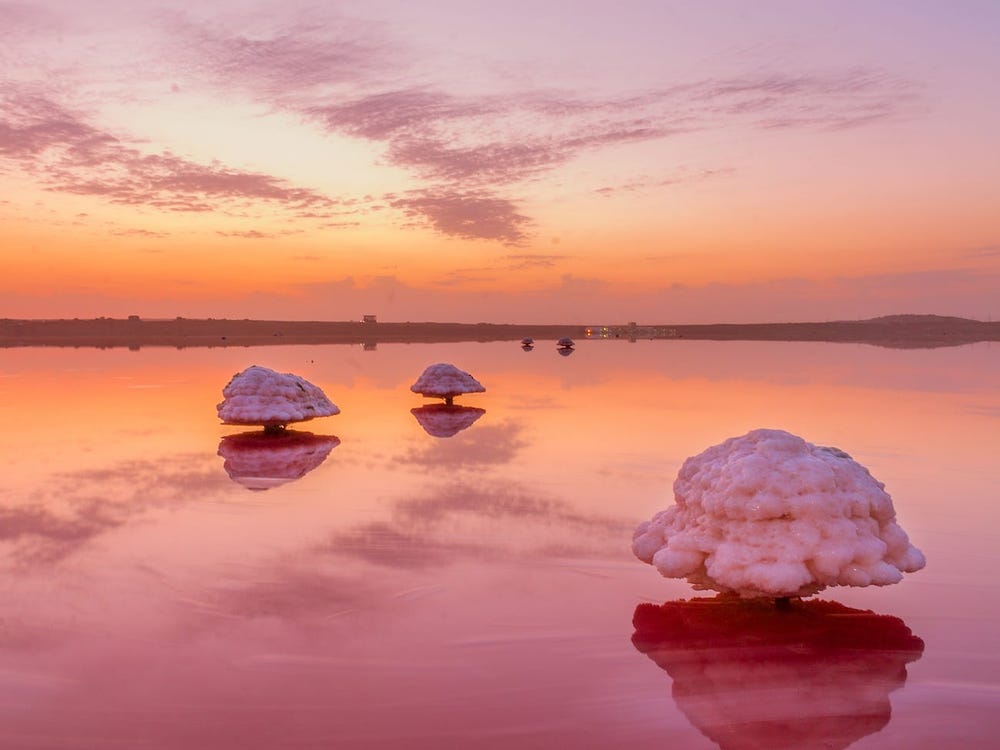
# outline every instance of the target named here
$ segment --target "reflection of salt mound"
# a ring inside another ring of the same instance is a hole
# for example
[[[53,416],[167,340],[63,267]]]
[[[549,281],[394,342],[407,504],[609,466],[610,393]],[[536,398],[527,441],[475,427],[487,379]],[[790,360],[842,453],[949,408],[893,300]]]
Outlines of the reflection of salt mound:
[[[448,438],[469,427],[484,414],[485,410],[481,408],[442,404],[431,404],[411,409],[411,412],[425,431],[432,436],[440,438]]]
[[[890,693],[906,683],[906,664],[920,658],[924,645],[899,618],[851,609],[837,603],[814,600],[794,603],[790,609],[780,610],[769,602],[720,595],[716,598],[640,605],[635,609],[633,644],[673,677],[673,700],[694,726],[724,750],[774,750],[808,748],[840,749],[882,729],[891,717]]]
[[[306,432],[289,431],[274,434],[258,432],[249,432],[223,437],[218,448],[218,454],[224,458],[224,468],[232,480],[252,490],[266,490],[298,479],[319,466],[340,442],[337,437],[316,435]]]

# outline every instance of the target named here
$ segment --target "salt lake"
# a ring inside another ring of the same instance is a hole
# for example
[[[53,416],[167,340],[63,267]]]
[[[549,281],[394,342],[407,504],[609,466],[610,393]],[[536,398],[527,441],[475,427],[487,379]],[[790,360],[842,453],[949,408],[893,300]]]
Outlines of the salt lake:
[[[1000,727],[1000,460],[1000,347],[988,344],[936,349],[889,349],[849,344],[667,341],[581,341],[569,357],[544,340],[526,352],[517,343],[380,344],[374,351],[346,345],[237,348],[6,348],[0,356],[3,482],[0,486],[0,746],[35,750],[55,748],[616,748],[638,743],[691,749],[781,747],[930,748],[991,746]],[[827,589],[813,599],[831,603],[819,634],[769,613],[708,611],[687,600],[709,596],[636,560],[630,549],[633,528],[672,502],[672,482],[685,457],[758,427],[776,427],[848,452],[887,487],[900,522],[928,563],[895,586]],[[246,428],[220,425],[215,409],[228,378],[252,363],[301,375],[324,389],[342,414],[298,425],[278,442],[263,443]],[[488,390],[455,399],[468,408],[451,426],[430,418],[408,386],[433,362],[451,362],[475,375]],[[746,660],[746,633],[759,633],[753,656]]]

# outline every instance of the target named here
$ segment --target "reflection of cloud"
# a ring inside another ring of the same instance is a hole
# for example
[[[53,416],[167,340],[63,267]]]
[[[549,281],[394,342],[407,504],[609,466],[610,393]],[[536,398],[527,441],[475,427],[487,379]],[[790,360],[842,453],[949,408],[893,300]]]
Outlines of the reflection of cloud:
[[[441,438],[449,438],[468,428],[485,413],[485,409],[458,405],[440,404],[429,404],[424,406],[411,409],[411,412],[425,431],[431,436]]]
[[[298,479],[319,466],[340,442],[337,437],[287,430],[278,433],[248,432],[223,437],[218,448],[218,455],[224,458],[224,469],[233,481],[252,490],[266,490]]]
[[[813,600],[795,603],[790,610],[779,610],[771,604],[721,597],[670,602],[661,605],[641,604],[635,609],[633,644],[672,676],[674,701],[694,725],[724,750],[820,747],[838,750],[882,729],[891,717],[890,693],[905,684],[907,663],[920,659],[924,645],[899,618],[851,609],[835,602]]]
[[[346,555],[379,565],[411,569],[447,565],[459,559],[485,556],[488,551],[472,542],[455,539],[438,539],[428,535],[424,529],[402,527],[396,523],[372,522],[334,536],[323,550],[337,554]]]
[[[574,506],[515,483],[479,481],[476,485],[458,482],[432,489],[422,496],[401,501],[393,508],[390,520],[368,523],[334,534],[321,549],[324,553],[348,555],[381,565],[400,567],[444,566],[467,558],[492,558],[516,555],[542,558],[577,557],[620,551],[620,540],[626,536],[629,523],[625,520],[578,511]],[[509,546],[487,546],[483,541],[505,539]],[[503,524],[511,525],[511,533],[505,536],[496,530]]]
[[[76,551],[94,537],[125,522],[128,512],[125,508],[92,501],[74,509],[68,514],[62,516],[40,505],[22,507],[0,507],[0,545],[11,547],[14,559],[23,564],[31,564],[53,562],[64,558]]]
[[[318,616],[329,616],[347,607],[354,606],[368,595],[366,587],[355,580],[290,564],[280,564],[274,569],[267,570],[267,579],[206,587],[190,603],[198,613],[209,616],[266,617],[281,617],[293,619]]]
[[[396,463],[422,466],[435,470],[445,467],[451,470],[467,467],[499,466],[510,463],[526,443],[522,436],[523,429],[520,424],[510,421],[499,424],[481,425],[469,433],[455,434],[453,439],[446,441],[422,442],[404,454],[393,458]],[[429,405],[420,408],[422,414],[417,414],[417,409],[411,410],[423,426],[424,414],[435,414],[435,408],[445,405]],[[458,413],[476,419],[486,411],[465,407],[474,411]]]
[[[126,524],[129,520],[155,507],[184,503],[202,497],[217,481],[215,471],[191,469],[193,463],[204,460],[200,454],[196,456],[176,456],[170,461],[128,461],[109,468],[84,470],[53,475],[48,483],[33,492],[27,503],[0,507],[0,553],[14,565],[34,565],[55,562],[74,554],[100,535]],[[93,487],[100,487],[100,495],[93,494]]]

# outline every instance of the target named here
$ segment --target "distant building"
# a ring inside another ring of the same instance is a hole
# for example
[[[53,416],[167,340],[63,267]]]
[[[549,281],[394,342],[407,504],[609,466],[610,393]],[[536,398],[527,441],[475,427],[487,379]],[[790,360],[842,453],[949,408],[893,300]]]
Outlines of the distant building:
[[[368,323],[377,323],[376,315],[372,314],[367,314],[363,316],[362,322],[367,324]]]

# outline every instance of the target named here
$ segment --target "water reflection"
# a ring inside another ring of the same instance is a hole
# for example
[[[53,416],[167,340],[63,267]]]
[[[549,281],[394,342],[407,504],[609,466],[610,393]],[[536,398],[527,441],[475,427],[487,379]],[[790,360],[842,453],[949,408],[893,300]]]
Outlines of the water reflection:
[[[27,493],[9,493],[0,504],[0,566],[25,569],[57,563],[71,557],[100,537],[125,526],[134,518],[160,507],[179,507],[195,498],[209,496],[214,486],[214,473],[204,466],[204,457],[196,453],[180,453],[172,456],[121,461],[106,467],[51,473]]]
[[[253,491],[262,491],[299,479],[322,464],[329,454],[340,442],[337,437],[287,430],[278,433],[248,432],[223,437],[218,447],[218,455],[224,458],[224,469],[233,481]]]
[[[411,409],[411,412],[421,426],[429,435],[439,438],[449,438],[466,429],[479,419],[485,413],[485,409],[458,405],[440,404],[430,404]]]
[[[692,724],[724,750],[820,747],[842,749],[886,726],[891,714],[889,694],[906,683],[906,664],[920,658],[924,645],[899,618],[850,608],[835,602],[813,600],[794,603],[790,610],[780,610],[768,601],[748,601],[722,595],[715,597],[669,602],[661,605],[641,604],[635,609],[633,644],[673,677],[673,699]]]

